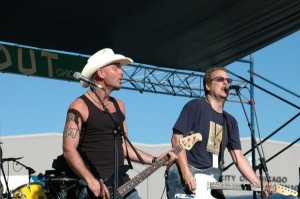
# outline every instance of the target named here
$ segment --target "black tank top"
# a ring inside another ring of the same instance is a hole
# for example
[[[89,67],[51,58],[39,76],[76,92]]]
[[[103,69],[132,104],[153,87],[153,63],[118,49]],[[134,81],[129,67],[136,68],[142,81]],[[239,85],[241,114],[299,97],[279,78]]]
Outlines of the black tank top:
[[[96,106],[83,94],[80,98],[85,102],[87,106],[89,111],[89,115],[86,122],[82,126],[78,148],[77,148],[86,165],[90,170],[96,178],[100,178],[107,179],[113,175],[114,171],[114,137],[113,132],[116,128],[113,122],[108,113],[101,110]],[[119,106],[117,102],[114,98],[110,97],[115,107],[116,112],[112,113],[114,117],[123,128],[123,123],[125,119],[124,115],[121,111]],[[124,165],[124,155],[122,145],[122,141],[120,135],[115,138],[117,139],[118,153],[118,166]]]

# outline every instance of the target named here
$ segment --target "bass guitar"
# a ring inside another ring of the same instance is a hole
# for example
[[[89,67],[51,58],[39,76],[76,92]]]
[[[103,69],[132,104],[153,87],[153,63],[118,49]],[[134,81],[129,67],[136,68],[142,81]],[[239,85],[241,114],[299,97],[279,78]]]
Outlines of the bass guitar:
[[[129,193],[138,185],[151,175],[161,167],[167,162],[169,158],[167,154],[154,163],[138,174],[130,180],[124,183],[123,181],[123,177],[128,170],[129,170],[129,166],[128,165],[124,165],[118,168],[118,186],[116,196],[114,196],[113,189],[114,176],[113,176],[109,179],[104,181],[104,182],[108,189],[110,193],[110,198],[119,199],[121,199]],[[180,152],[180,151],[184,149],[186,150],[190,150],[196,142],[202,140],[202,137],[200,133],[196,133],[189,136],[180,139],[179,146],[173,149],[172,151],[176,154]]]
[[[215,199],[212,193],[212,190],[229,190],[252,191],[261,191],[261,186],[256,186],[249,184],[231,183],[221,182],[217,182],[221,175],[221,171],[217,168],[199,169],[189,166],[191,171],[195,177],[197,185],[196,190],[196,195],[191,194],[191,192],[187,190],[182,182],[180,172],[176,164],[174,164],[166,170],[166,179],[167,195],[168,199],[180,198],[182,199],[186,198],[193,199],[191,198],[198,199]],[[287,196],[291,195],[292,196],[298,196],[298,192],[281,185],[274,185],[269,188],[274,193],[278,193]]]

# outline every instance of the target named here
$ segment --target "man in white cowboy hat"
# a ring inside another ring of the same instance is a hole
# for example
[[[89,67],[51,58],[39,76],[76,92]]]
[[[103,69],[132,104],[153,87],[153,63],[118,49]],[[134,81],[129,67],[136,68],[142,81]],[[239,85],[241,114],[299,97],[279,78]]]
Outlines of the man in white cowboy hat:
[[[92,87],[84,94],[71,103],[68,110],[64,131],[63,142],[63,154],[69,166],[75,174],[86,182],[87,186],[80,194],[80,198],[92,198],[96,197],[103,198],[109,198],[112,190],[108,191],[108,186],[101,181],[110,178],[114,175],[114,143],[117,142],[118,154],[118,166],[124,165],[124,157],[128,158],[133,161],[140,162],[137,156],[132,148],[121,134],[127,135],[127,128],[125,118],[125,106],[121,100],[110,97],[112,91],[120,89],[123,75],[121,66],[134,62],[129,58],[115,53],[110,49],[106,48],[97,52],[89,58],[87,63],[83,69],[81,75],[92,81],[100,86]],[[153,164],[158,158],[139,150],[137,150],[146,164]],[[165,165],[171,164],[177,157],[173,152],[166,152],[159,157],[165,156],[167,153],[170,158]],[[134,188],[133,191],[129,192],[125,197],[127,199],[136,199],[140,198]],[[90,86],[86,81],[80,81],[83,87]],[[120,177],[125,181],[129,179],[126,173]],[[113,134],[117,129],[119,133]]]

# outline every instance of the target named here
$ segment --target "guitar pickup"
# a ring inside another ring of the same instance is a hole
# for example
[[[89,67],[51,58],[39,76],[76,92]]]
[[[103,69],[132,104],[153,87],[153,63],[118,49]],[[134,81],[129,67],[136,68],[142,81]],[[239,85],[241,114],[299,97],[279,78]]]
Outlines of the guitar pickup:
[[[182,199],[194,199],[197,197],[195,195],[187,194],[175,194],[175,198]]]

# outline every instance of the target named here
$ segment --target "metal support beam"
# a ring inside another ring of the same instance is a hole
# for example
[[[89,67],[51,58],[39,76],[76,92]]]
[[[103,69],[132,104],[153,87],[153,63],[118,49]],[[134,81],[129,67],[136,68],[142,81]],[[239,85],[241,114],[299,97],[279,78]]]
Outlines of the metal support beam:
[[[123,78],[122,89],[135,90],[141,93],[147,92],[152,93],[169,95],[193,98],[199,98],[205,95],[203,84],[204,73],[192,71],[191,72],[187,71],[177,70],[166,68],[157,67],[148,65],[134,63],[122,67],[124,74]],[[233,92],[228,97],[227,101],[234,102],[239,102],[237,95]],[[233,79],[234,84],[245,84],[245,82],[238,79]],[[244,98],[242,102],[250,104],[248,99]]]
[[[192,72],[185,72],[176,70],[166,69],[150,66],[139,64],[131,64],[126,66],[122,67],[124,74],[122,88],[132,90],[136,90],[142,93],[147,92],[161,94],[194,98],[198,98],[204,95],[204,91],[202,87],[203,74]]]

